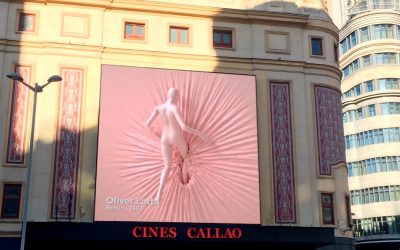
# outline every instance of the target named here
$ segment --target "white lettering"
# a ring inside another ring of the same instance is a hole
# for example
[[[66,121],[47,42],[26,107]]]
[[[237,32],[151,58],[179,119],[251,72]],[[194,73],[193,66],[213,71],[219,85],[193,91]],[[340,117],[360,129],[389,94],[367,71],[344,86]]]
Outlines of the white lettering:
[[[113,197],[110,197],[110,196],[106,198],[106,203],[108,204],[112,204],[114,201]]]

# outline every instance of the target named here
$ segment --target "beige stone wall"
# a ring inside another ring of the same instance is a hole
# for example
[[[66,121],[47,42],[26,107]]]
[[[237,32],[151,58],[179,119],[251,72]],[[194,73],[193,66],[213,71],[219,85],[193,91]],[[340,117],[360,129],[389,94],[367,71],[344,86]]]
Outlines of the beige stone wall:
[[[336,228],[346,217],[343,197],[347,192],[343,167],[338,166],[331,178],[322,178],[317,175],[318,163],[313,87],[316,83],[340,89],[340,76],[334,56],[334,44],[337,44],[338,30],[328,19],[311,18],[315,15],[327,15],[320,11],[305,13],[306,10],[322,8],[322,1],[292,1],[300,7],[284,2],[292,9],[292,13],[270,13],[250,10],[261,1],[237,1],[228,9],[216,8],[228,5],[226,1],[206,1],[216,5],[200,6],[175,5],[171,4],[142,1],[133,2],[92,0],[88,1],[71,1],[71,6],[57,1],[16,3],[0,2],[0,12],[8,8],[6,23],[0,22],[0,71],[6,73],[10,72],[14,63],[33,65],[32,81],[44,83],[49,75],[59,73],[61,67],[77,67],[85,70],[82,110],[83,114],[79,171],[79,192],[76,221],[92,221],[95,180],[100,80],[100,70],[102,64],[233,73],[255,75],[257,80],[257,97],[261,190],[262,225],[274,225],[274,210],[271,148],[269,94],[269,81],[279,80],[290,83],[292,117],[297,218],[297,226],[321,226],[320,201],[319,192],[335,192],[335,204]],[[35,133],[35,149],[31,187],[29,220],[49,221],[54,155],[54,143],[56,130],[58,87],[56,82],[39,94],[37,119]],[[15,32],[16,9],[32,10],[39,15],[38,30],[35,34],[20,34]],[[213,49],[212,44],[212,27],[232,28],[235,32],[235,50]],[[142,21],[148,25],[146,42],[130,42],[123,39],[123,20]],[[187,24],[191,30],[191,46],[168,46],[168,24]],[[10,82],[3,73],[1,77],[0,127],[6,127],[10,97]],[[0,167],[0,182],[11,180],[23,182],[26,174],[26,168]],[[310,56],[310,36],[323,37],[324,56],[319,58]],[[4,153],[7,131],[3,128],[0,132],[0,159],[4,159]],[[284,45],[276,44],[276,41],[285,41]],[[193,5],[201,1],[190,1]],[[344,236],[338,229],[337,235]],[[265,38],[273,39],[268,43]]]

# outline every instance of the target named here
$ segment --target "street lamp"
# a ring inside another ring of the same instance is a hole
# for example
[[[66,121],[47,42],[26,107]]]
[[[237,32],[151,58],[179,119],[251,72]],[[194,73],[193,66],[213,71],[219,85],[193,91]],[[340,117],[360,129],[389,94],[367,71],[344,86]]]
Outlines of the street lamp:
[[[28,208],[29,194],[30,181],[32,166],[33,145],[34,137],[35,123],[36,109],[37,97],[37,93],[43,92],[44,87],[48,85],[53,82],[58,82],[63,80],[60,76],[56,75],[51,76],[44,85],[40,85],[36,82],[34,87],[33,87],[25,82],[22,76],[16,73],[11,73],[6,75],[10,79],[20,82],[34,92],[32,119],[29,151],[27,159],[27,175],[25,192],[25,196],[23,208],[22,221],[22,228],[21,239],[20,250],[24,250],[25,244],[26,233],[27,217]]]

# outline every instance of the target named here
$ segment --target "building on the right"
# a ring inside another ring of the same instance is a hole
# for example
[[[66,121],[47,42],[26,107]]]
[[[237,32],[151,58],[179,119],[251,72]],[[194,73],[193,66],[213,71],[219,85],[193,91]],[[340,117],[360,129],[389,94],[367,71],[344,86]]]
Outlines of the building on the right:
[[[400,87],[400,0],[340,0],[340,8],[332,16],[340,30],[338,49],[340,67],[343,74],[341,83],[345,142],[353,223],[353,228],[357,249],[380,247],[386,246],[400,247]]]

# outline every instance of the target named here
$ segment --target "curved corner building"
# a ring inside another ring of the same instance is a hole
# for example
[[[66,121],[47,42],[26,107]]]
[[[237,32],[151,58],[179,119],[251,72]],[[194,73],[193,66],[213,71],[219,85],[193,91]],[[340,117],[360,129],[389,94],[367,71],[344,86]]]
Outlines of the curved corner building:
[[[343,117],[345,137],[346,154],[348,169],[355,239],[357,245],[366,247],[370,244],[395,244],[400,245],[400,106],[400,11],[400,1],[349,1],[345,8],[349,19],[340,32],[340,67],[343,71],[342,88]]]

